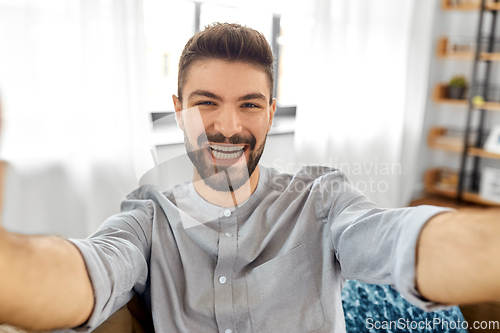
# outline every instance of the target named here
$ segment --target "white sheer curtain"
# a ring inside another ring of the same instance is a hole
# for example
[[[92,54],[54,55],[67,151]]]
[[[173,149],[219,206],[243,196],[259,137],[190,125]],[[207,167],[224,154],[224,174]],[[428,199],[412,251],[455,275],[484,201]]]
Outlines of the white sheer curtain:
[[[304,25],[300,32],[304,64],[298,75],[304,87],[304,93],[298,106],[296,140],[300,161],[328,164],[343,170],[354,184],[382,207],[399,207],[409,202],[415,182],[417,159],[428,87],[428,75],[432,44],[432,25],[436,4],[435,0],[316,0],[301,8]]]
[[[9,163],[3,218],[7,229],[29,233],[55,233],[71,237],[84,237],[95,230],[108,216],[119,211],[120,199],[137,186],[131,149],[133,139],[147,122],[146,113],[142,108],[144,92],[144,45],[141,0],[0,0],[0,87],[4,114],[1,157]]]

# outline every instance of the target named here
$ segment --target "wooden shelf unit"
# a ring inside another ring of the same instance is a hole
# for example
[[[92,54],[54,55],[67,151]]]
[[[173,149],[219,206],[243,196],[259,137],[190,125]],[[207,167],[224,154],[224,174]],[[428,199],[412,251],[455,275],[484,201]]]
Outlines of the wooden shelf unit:
[[[433,98],[434,102],[444,104],[456,105],[461,106],[468,106],[468,101],[465,99],[451,99],[446,97],[446,88],[447,90],[446,84],[442,83],[435,86],[433,92]],[[500,111],[500,103],[494,102],[484,102],[481,104],[475,105],[475,109],[482,109],[492,111]]]
[[[441,37],[438,41],[437,50],[437,54],[438,58],[442,58],[454,60],[474,60],[474,51],[472,50],[469,52],[462,51],[456,52],[449,52],[448,48],[449,40],[447,37]],[[483,61],[500,61],[500,53],[495,53],[481,52],[479,58]]]
[[[444,168],[433,168],[426,171],[424,178],[424,184],[426,192],[452,198],[457,198],[457,191],[452,189],[448,190],[444,190],[437,187],[436,183],[437,184],[440,173],[444,171],[451,172],[451,170]],[[470,202],[476,203],[489,206],[496,206],[500,207],[500,203],[482,198],[479,194],[465,191],[462,195],[463,200]]]
[[[445,10],[455,10],[466,11],[479,10],[480,8],[480,1],[472,1],[463,3],[459,5],[452,5],[452,1],[448,0],[442,0],[442,9]],[[490,1],[488,2],[487,2],[485,6],[486,10],[490,10],[492,11],[496,10],[500,10],[500,4]]]
[[[500,53],[495,53],[495,26],[500,8],[500,2],[496,0],[441,0],[442,9],[448,11],[479,11],[479,23],[476,33],[476,38],[469,40],[464,40],[441,37],[438,41],[436,53],[436,57],[447,60],[467,60],[473,62],[473,69],[470,81],[469,91],[460,99],[449,99],[447,84],[439,83],[434,87],[432,97],[435,103],[467,107],[467,122],[464,130],[456,131],[442,127],[432,127],[428,133],[427,142],[429,148],[452,152],[461,155],[461,161],[457,171],[448,171],[444,173],[443,168],[435,168],[427,171],[424,180],[426,192],[457,199],[457,205],[462,201],[500,207],[500,203],[484,199],[478,194],[480,186],[480,160],[484,158],[500,160],[500,154],[486,151],[480,148],[476,148],[478,136],[481,136],[481,144],[485,129],[485,111],[500,111],[500,103],[482,100],[488,98],[491,80],[490,75],[480,76],[479,72],[491,73],[491,69],[495,61],[500,61]],[[475,125],[475,130],[472,129],[472,114],[480,112],[479,124]],[[490,27],[489,31],[484,29],[484,15],[492,15],[492,20],[488,23]],[[469,156],[473,162],[470,171],[466,172]],[[467,150],[463,149],[467,133]],[[477,80],[483,76],[481,83]]]

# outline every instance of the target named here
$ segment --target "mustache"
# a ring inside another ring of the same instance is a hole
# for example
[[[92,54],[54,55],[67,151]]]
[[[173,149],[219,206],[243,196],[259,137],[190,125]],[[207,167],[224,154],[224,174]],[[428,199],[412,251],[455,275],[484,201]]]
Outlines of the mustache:
[[[253,150],[256,145],[256,138],[252,135],[244,136],[240,134],[236,134],[230,137],[225,136],[220,132],[218,133],[206,133],[206,135],[208,142],[226,144],[245,144],[249,145],[250,149]],[[202,146],[205,140],[203,135],[200,135],[197,140],[200,147]]]

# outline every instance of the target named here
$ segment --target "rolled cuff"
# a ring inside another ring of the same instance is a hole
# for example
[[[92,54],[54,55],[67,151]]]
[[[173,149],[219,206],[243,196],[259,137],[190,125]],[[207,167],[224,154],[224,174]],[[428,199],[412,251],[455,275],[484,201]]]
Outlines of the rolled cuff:
[[[94,249],[90,241],[86,240],[67,239],[77,247],[83,256],[88,274],[92,285],[94,296],[94,307],[88,320],[80,326],[67,330],[54,331],[59,333],[80,332],[90,332],[103,323],[108,317],[131,299],[133,295],[132,291],[118,296],[116,300],[109,302],[114,299],[111,294],[112,290],[109,277],[105,274],[106,270],[98,254]]]
[[[417,206],[410,214],[414,216],[407,216],[412,223],[405,223],[403,227],[395,250],[396,255],[394,263],[394,279],[396,289],[401,293],[404,298],[412,304],[426,311],[436,311],[451,308],[451,305],[446,305],[428,300],[422,296],[416,288],[415,282],[416,280],[416,259],[417,243],[421,230],[432,217],[443,212],[453,211],[453,209],[433,206]]]

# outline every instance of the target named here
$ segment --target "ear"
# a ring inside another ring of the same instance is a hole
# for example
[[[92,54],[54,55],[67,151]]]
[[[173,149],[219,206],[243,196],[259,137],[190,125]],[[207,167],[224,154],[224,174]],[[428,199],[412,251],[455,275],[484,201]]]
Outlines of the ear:
[[[272,124],[276,110],[276,98],[273,98],[272,102],[269,108],[269,120],[267,134],[271,130]]]
[[[184,131],[184,126],[181,113],[182,111],[182,104],[178,97],[176,95],[172,95],[172,97],[174,105],[176,122],[177,122],[179,128],[183,131]]]

